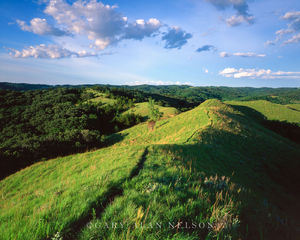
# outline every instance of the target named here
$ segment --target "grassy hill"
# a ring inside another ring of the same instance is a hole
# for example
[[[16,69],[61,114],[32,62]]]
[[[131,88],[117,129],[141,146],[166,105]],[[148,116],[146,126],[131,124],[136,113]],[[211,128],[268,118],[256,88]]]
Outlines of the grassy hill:
[[[242,106],[251,108],[259,112],[265,116],[268,120],[273,120],[286,121],[292,123],[296,123],[300,124],[300,111],[297,111],[297,108],[299,108],[299,104],[297,104],[283,105],[269,102],[265,100],[258,100],[254,101],[226,101],[226,103],[231,105],[238,106]]]
[[[111,146],[96,151],[59,158],[35,164],[6,178],[0,182],[0,239],[51,239],[55,234],[63,236],[63,239],[296,239],[297,215],[299,211],[299,180],[298,174],[300,154],[299,146],[265,128],[242,112],[217,100],[209,100],[192,110],[180,114],[172,118],[164,119],[157,122],[154,131],[149,131],[145,122],[110,137]]]
[[[148,109],[148,102],[143,102],[141,103],[136,103],[133,108],[130,109],[122,113],[123,114],[132,113],[141,115],[144,119],[148,119],[149,110]],[[172,107],[165,107],[157,105],[154,106],[159,109],[159,111],[163,113],[162,119],[163,118],[165,118],[172,117],[178,114],[179,112],[176,108]]]
[[[87,102],[93,103],[97,103],[102,102],[104,104],[113,104],[117,101],[115,99],[107,98],[105,93],[103,93],[96,91],[92,89],[87,89],[86,92],[89,93],[93,94],[95,97],[93,98],[88,100]]]

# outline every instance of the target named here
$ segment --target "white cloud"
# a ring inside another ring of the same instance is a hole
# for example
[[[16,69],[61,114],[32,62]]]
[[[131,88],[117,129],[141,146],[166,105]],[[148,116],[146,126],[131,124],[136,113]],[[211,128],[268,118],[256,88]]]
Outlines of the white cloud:
[[[82,58],[83,57],[97,56],[97,54],[84,51],[85,50],[76,52],[69,50],[65,48],[63,48],[57,45],[51,45],[47,46],[43,44],[36,46],[31,46],[20,51],[13,49],[9,49],[11,50],[10,55],[17,58],[31,58],[29,57],[37,58],[54,59],[72,57]]]
[[[267,55],[263,54],[259,54],[251,52],[247,52],[245,53],[239,52],[231,54],[226,52],[221,52],[220,55],[220,57],[224,57],[222,58],[227,57],[233,56],[246,57],[264,57]]]
[[[219,54],[221,58],[222,56],[223,58],[231,56],[226,52],[222,52]]]
[[[190,82],[182,82],[178,81],[174,82],[170,81],[152,80],[138,80],[134,81],[127,82],[124,84],[133,85],[145,85],[143,84],[152,85],[192,85],[192,83]]]
[[[300,72],[288,72],[280,71],[274,72],[269,69],[246,69],[242,68],[238,69],[232,68],[226,68],[218,73],[221,75],[228,78],[236,78],[236,79],[240,78],[261,79],[300,79]]]
[[[33,32],[34,33],[40,35],[50,35],[59,36],[68,35],[68,33],[60,29],[56,28],[51,25],[47,23],[46,19],[37,18],[33,18],[30,22],[30,25],[27,25],[24,21],[18,20],[17,19],[17,23],[23,31]]]
[[[275,40],[271,41],[270,40],[265,43],[267,45],[274,45],[278,42],[280,41],[287,36],[289,36],[288,39],[283,42],[284,46],[285,44],[298,43],[300,40],[300,11],[296,11],[294,12],[290,12],[284,13],[286,14],[282,16],[281,19],[288,21],[287,26],[287,28],[281,29],[275,32],[276,36]]]
[[[247,22],[249,24],[253,24],[254,22],[254,17],[252,16],[235,15],[231,16],[230,18],[226,19],[226,23],[230,26],[235,27],[233,26],[237,26],[243,23],[243,22]]]
[[[180,49],[183,45],[187,43],[187,39],[192,38],[191,34],[187,33],[183,30],[177,27],[173,27],[169,28],[167,24],[162,24],[157,18],[151,18],[148,20],[140,19],[130,22],[127,17],[117,11],[117,6],[106,5],[96,0],[90,0],[84,1],[80,0],[70,3],[65,0],[49,0],[45,9],[44,12],[55,20],[55,23],[58,28],[54,27],[48,23],[46,19],[37,18],[31,19],[29,26],[23,21],[19,20],[17,21],[22,30],[32,32],[41,35],[50,35],[57,36],[68,35],[74,38],[78,37],[78,36],[87,38],[90,42],[89,47],[100,51],[125,39],[141,40],[147,37],[154,37],[161,33],[160,29],[163,27],[168,27],[168,33],[166,33],[162,36],[162,40],[166,41],[165,48],[176,48]]]
[[[295,35],[294,35],[289,39],[284,42],[284,44],[297,43],[300,41],[300,33]]]
[[[165,48],[170,49],[175,48],[179,49],[184,45],[186,44],[188,39],[192,38],[192,36],[191,34],[186,32],[180,28],[176,26],[174,26],[168,29],[170,30],[164,34],[162,38],[166,43],[165,44]]]
[[[109,45],[117,42],[122,34],[124,34],[124,29],[127,24],[127,18],[122,16],[120,13],[115,10],[115,6],[104,5],[103,3],[94,0],[90,1],[77,1],[72,4],[69,4],[63,0],[50,0],[48,5],[45,10],[45,13],[53,17],[57,23],[66,26],[67,29],[74,34],[85,35],[94,42],[93,46],[100,50],[104,49]]]

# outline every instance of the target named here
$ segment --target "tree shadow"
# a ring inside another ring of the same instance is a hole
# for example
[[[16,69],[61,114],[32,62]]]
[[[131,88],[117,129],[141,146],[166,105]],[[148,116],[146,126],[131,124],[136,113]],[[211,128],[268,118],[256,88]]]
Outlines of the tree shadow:
[[[262,125],[264,127],[298,144],[300,144],[300,128],[299,124],[295,123],[291,123],[286,121],[272,120],[268,120],[264,115],[257,111],[249,107],[244,106],[230,105],[232,107],[236,110],[241,112],[246,116],[251,118],[255,121]]]
[[[128,134],[129,133],[124,133],[116,132],[118,133],[114,133],[106,137],[104,144],[102,147],[108,147],[122,141]]]
[[[262,122],[262,121],[266,120],[266,117],[261,113],[252,108],[244,106],[234,105],[227,104],[229,105],[235,110],[240,112],[244,115],[251,118],[256,121],[258,122]]]

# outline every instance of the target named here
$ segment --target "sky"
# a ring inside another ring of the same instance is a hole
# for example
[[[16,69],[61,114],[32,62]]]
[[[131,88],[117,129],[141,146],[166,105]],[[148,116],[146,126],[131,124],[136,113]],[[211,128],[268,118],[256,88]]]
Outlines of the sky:
[[[7,82],[41,84],[95,84],[130,85],[149,84],[154,85],[185,84],[195,86],[270,87],[300,87],[300,0],[154,0],[150,1],[130,0],[103,0],[0,0],[0,82]]]

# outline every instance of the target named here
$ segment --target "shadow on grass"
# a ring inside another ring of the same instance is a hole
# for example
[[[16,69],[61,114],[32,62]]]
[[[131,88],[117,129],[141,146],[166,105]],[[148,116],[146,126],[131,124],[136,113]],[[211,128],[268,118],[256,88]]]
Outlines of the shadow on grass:
[[[287,138],[294,142],[298,144],[300,144],[300,128],[298,124],[294,123],[290,123],[286,121],[279,121],[275,120],[269,121],[271,120],[265,120],[264,122],[263,120],[263,125],[267,128],[286,138]]]
[[[70,226],[64,230],[64,235],[63,240],[75,240],[83,228],[86,227],[89,222],[95,217],[100,218],[105,209],[109,205],[113,202],[115,198],[123,195],[123,190],[122,185],[127,181],[129,181],[139,174],[139,173],[143,168],[148,152],[148,148],[146,148],[143,153],[136,166],[132,170],[128,178],[124,178],[117,182],[110,185],[105,193],[98,199],[91,204],[89,208],[89,212],[84,216],[81,217],[77,220],[70,224]]]
[[[224,176],[228,177],[235,183],[251,191],[250,195],[239,200],[242,205],[240,214],[241,222],[241,230],[243,233],[243,239],[258,239],[260,235],[267,239],[297,239],[297,228],[299,225],[299,220],[298,215],[300,208],[299,202],[300,198],[298,191],[300,178],[297,172],[300,166],[299,163],[300,152],[297,154],[288,154],[285,158],[281,159],[279,152],[283,150],[279,148],[272,154],[272,148],[267,149],[256,147],[255,142],[249,142],[239,136],[220,131],[215,133],[217,139],[223,139],[222,147],[218,141],[216,142],[212,141],[205,144],[183,145],[168,145],[160,146],[160,150],[173,157],[173,161],[178,162],[178,166],[184,164],[185,168],[191,170],[191,176],[195,173],[203,173],[203,176]],[[176,176],[165,174],[164,176],[153,180],[166,186],[173,182],[179,181]],[[183,196],[185,200],[190,198],[193,194],[183,185],[182,189],[178,183],[177,191],[179,196]],[[205,232],[201,231],[201,235],[205,240]],[[188,182],[188,179],[180,179],[184,183]],[[199,209],[198,212],[200,214],[205,210]],[[219,191],[224,191],[222,184]],[[236,196],[230,196],[234,200]]]
[[[234,109],[239,111],[243,113],[245,115],[252,118],[254,120],[259,123],[266,128],[298,144],[300,144],[300,128],[299,124],[294,123],[290,123],[286,121],[272,120],[267,120],[267,119],[264,115],[257,111],[249,107],[243,106],[231,105]]]

